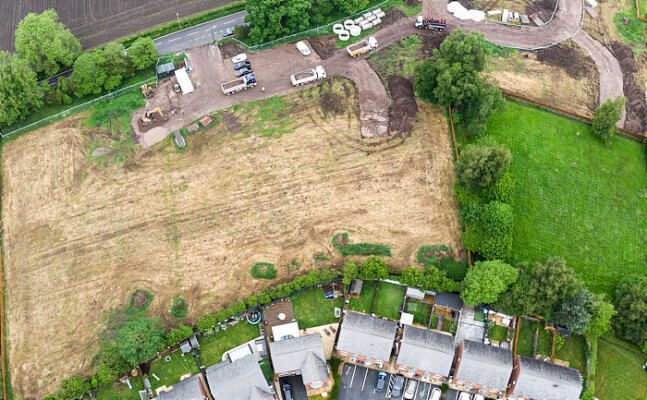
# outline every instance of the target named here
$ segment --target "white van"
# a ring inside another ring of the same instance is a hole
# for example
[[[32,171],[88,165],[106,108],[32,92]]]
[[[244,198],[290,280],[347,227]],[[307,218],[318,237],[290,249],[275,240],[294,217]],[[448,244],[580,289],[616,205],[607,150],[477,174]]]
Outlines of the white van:
[[[461,392],[459,396],[458,400],[472,400],[472,395],[468,393],[464,392]]]
[[[431,393],[429,400],[440,400],[441,396],[441,390],[438,388],[434,388]]]
[[[483,396],[479,394],[475,394],[473,398],[473,400],[485,400]]]
[[[407,388],[404,395],[404,399],[410,400],[414,398],[415,393],[417,385],[417,381],[410,379],[408,383]]]

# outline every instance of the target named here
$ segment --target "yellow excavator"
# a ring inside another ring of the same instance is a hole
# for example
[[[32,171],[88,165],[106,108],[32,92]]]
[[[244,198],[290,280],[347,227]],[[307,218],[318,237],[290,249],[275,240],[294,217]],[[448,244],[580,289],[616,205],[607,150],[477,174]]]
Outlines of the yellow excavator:
[[[154,92],[153,88],[149,87],[147,84],[143,84],[141,87],[141,89],[142,93],[145,98],[149,98],[154,96]]]
[[[144,116],[142,116],[142,121],[144,125],[147,125],[155,122],[156,120],[155,113],[159,114],[159,115],[162,119],[164,116],[159,106],[154,109],[150,110],[146,110]]]

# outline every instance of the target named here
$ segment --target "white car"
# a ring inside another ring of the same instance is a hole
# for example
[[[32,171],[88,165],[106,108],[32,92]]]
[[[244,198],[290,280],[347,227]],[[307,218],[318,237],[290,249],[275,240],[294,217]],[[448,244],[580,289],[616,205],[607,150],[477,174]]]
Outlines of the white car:
[[[404,394],[404,399],[411,400],[413,399],[415,394],[417,385],[417,381],[410,379],[407,385],[407,388]]]
[[[305,56],[307,56],[311,54],[311,52],[307,45],[302,41],[300,41],[296,43],[296,45],[297,49]]]
[[[461,392],[459,396],[458,400],[472,400],[472,395],[468,393],[464,392]]]
[[[429,400],[440,400],[441,398],[441,394],[442,394],[440,389],[436,387],[435,389],[434,387],[430,395]]]
[[[236,64],[247,60],[247,56],[244,52],[233,57],[232,60],[233,63]]]

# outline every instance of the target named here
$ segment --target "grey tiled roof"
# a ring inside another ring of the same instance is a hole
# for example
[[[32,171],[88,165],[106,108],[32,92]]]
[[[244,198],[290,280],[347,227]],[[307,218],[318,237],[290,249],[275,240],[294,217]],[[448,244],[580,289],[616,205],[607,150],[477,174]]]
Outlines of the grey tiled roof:
[[[397,364],[415,370],[420,370],[445,376],[449,375],[455,353],[454,340],[452,336],[426,330],[409,326],[405,326],[401,347],[397,359]]]
[[[581,375],[578,370],[546,362],[523,356],[519,356],[520,373],[514,389],[514,394],[538,400],[578,400],[582,389]]]
[[[328,380],[328,373],[322,341],[321,334],[315,334],[302,336],[270,343],[270,352],[275,373],[279,374],[294,371],[302,376],[303,383],[306,384]]]
[[[253,355],[251,355],[234,362],[222,362],[207,368],[206,372],[207,378],[214,400],[265,400],[274,399],[274,396],[269,392],[268,385],[261,370],[260,366]]]
[[[441,306],[455,310],[461,310],[462,306],[463,306],[463,302],[459,295],[454,293],[438,293],[435,298],[434,303],[436,305]]]
[[[463,353],[459,368],[455,374],[455,378],[459,380],[480,385],[499,390],[505,390],[507,386],[513,368],[511,351],[488,345],[468,340],[463,340]]]
[[[397,328],[397,324],[391,321],[386,320],[352,312],[347,312],[344,317],[341,328],[337,345],[338,350],[374,358],[380,360],[388,361],[389,360]]]
[[[200,383],[197,375],[194,375],[173,385],[171,391],[162,393],[155,399],[159,400],[203,400],[204,398],[200,389]]]

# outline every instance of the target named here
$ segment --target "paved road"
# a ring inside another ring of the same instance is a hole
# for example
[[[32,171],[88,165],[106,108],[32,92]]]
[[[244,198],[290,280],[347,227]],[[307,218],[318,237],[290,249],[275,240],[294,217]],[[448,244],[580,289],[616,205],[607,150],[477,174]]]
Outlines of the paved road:
[[[233,14],[209,21],[199,25],[189,28],[158,38],[154,40],[159,54],[170,54],[211,43],[224,37],[224,34],[227,28],[234,28],[234,26],[242,24],[246,15],[246,11],[243,11]]]

